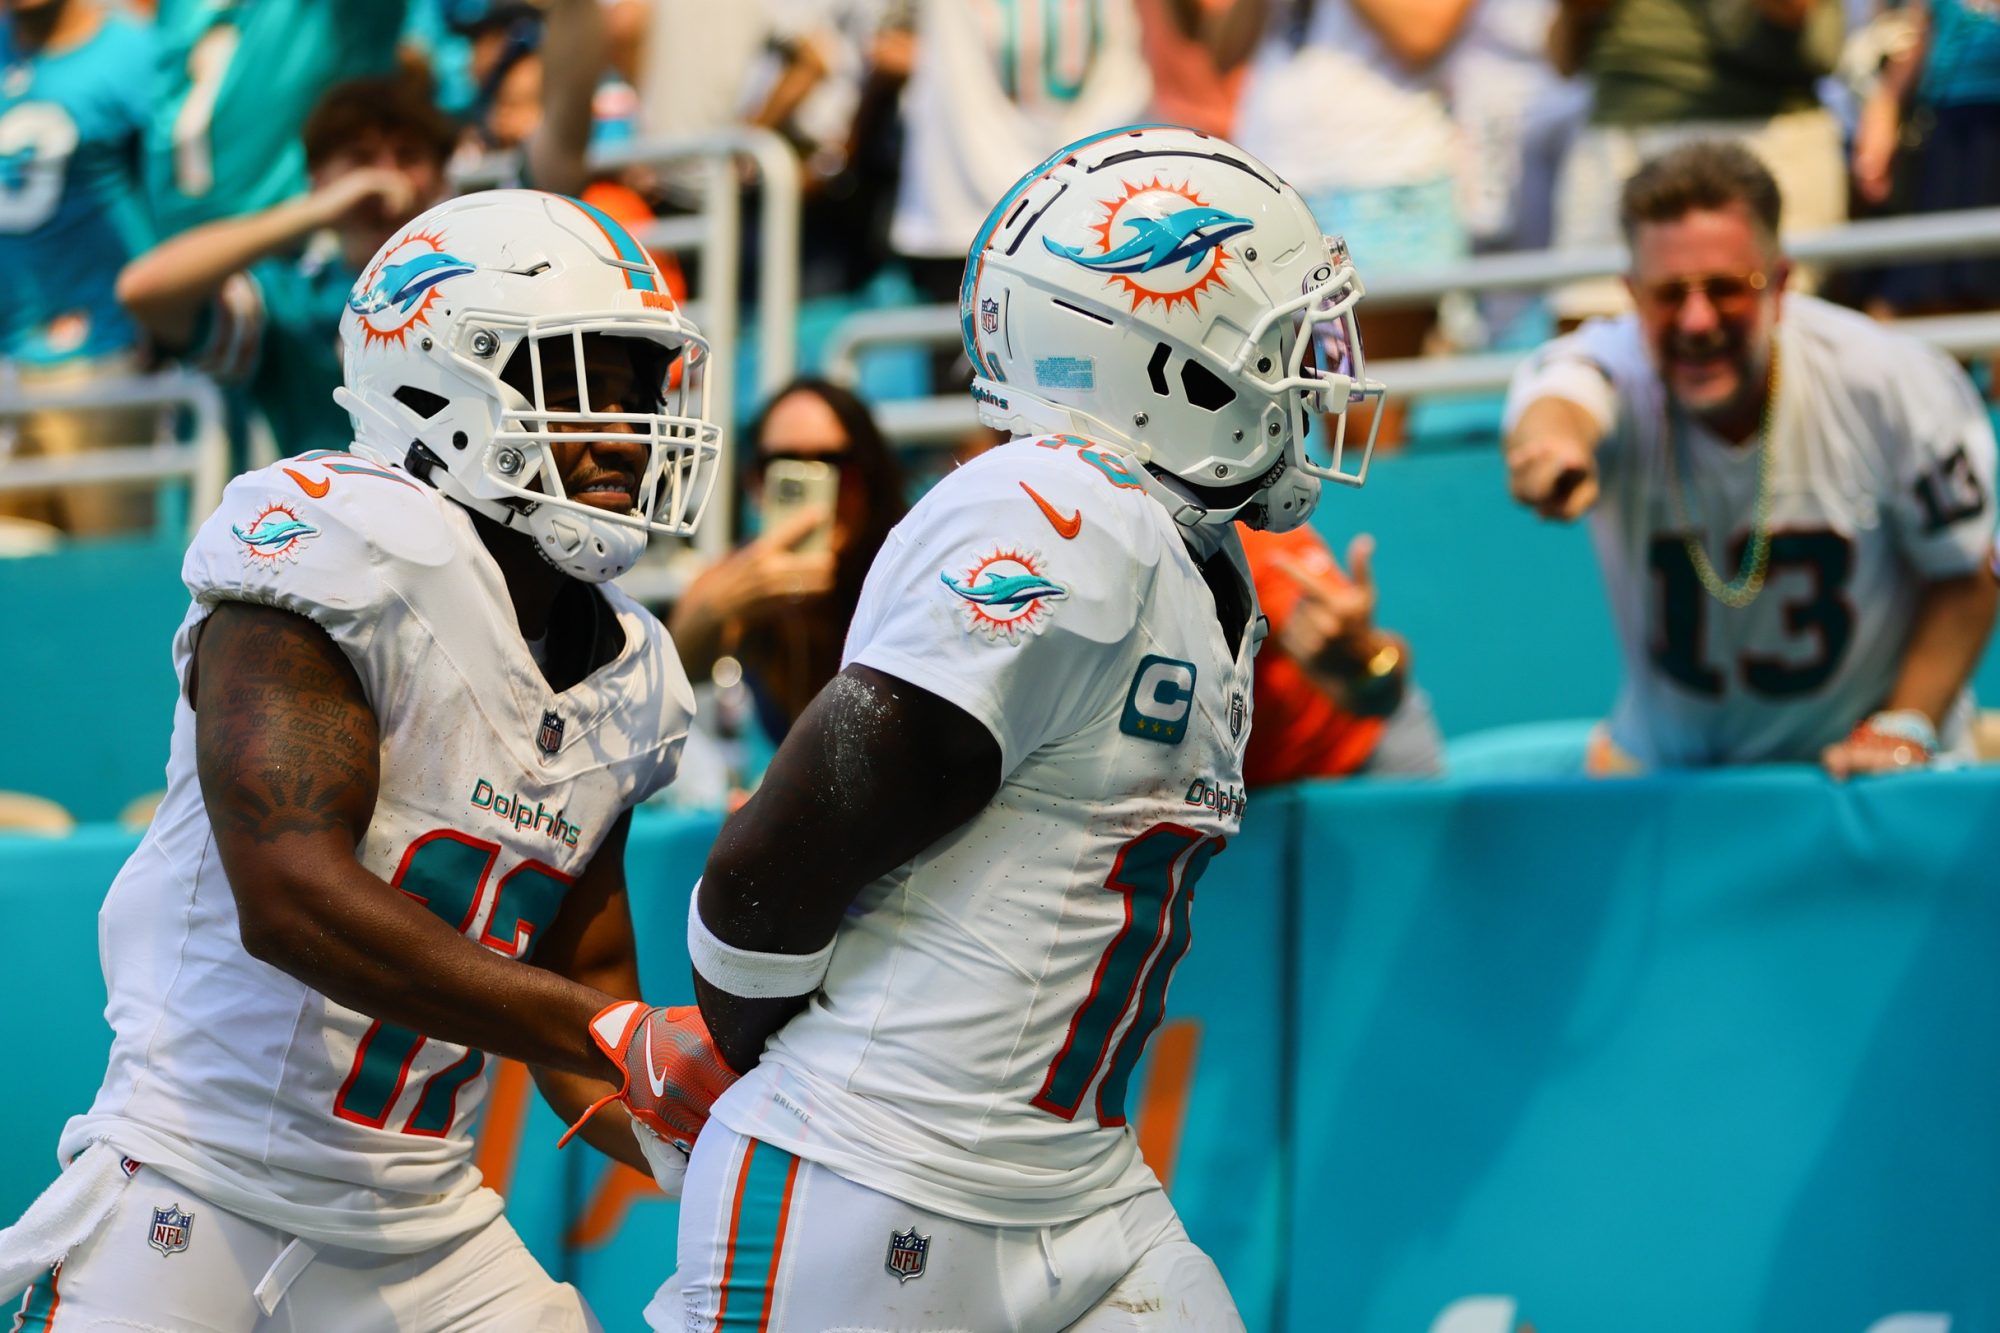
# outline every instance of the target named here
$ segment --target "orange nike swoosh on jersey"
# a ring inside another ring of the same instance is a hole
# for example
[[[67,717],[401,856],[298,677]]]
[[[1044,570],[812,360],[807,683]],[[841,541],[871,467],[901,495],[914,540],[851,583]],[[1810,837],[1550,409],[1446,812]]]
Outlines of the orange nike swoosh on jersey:
[[[1064,540],[1074,539],[1081,531],[1082,519],[1080,510],[1065,518],[1046,500],[1024,482],[1018,483]]]
[[[330,490],[330,481],[313,481],[289,468],[282,469],[309,497],[316,499],[324,498]]]

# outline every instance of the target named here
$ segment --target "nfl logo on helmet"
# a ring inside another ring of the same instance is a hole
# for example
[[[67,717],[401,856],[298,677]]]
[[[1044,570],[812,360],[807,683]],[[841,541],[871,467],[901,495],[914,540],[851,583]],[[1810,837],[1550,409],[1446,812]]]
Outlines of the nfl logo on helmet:
[[[989,334],[997,334],[999,327],[999,303],[997,299],[983,298],[981,302],[981,326],[983,331]]]
[[[153,1209],[149,1240],[150,1246],[167,1256],[188,1249],[192,1216],[175,1204],[165,1208]]]
[[[929,1238],[918,1234],[913,1226],[906,1231],[893,1233],[885,1264],[887,1271],[902,1283],[922,1275],[925,1269]]]

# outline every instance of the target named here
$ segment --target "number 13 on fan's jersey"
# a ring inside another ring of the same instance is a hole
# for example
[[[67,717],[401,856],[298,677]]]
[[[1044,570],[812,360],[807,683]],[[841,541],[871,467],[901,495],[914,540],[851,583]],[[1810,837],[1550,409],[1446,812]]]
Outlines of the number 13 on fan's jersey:
[[[1070,1021],[1063,1046],[1050,1066],[1033,1105],[1068,1121],[1075,1118],[1096,1081],[1095,1113],[1100,1124],[1112,1128],[1126,1122],[1125,1100],[1132,1075],[1151,1036],[1161,1022],[1170,975],[1189,947],[1191,902],[1197,882],[1225,841],[1180,825],[1163,822],[1121,846],[1102,889],[1124,896],[1125,920],[1098,961],[1087,996]],[[1110,1040],[1128,1012],[1133,1018],[1113,1051]]]
[[[551,867],[529,859],[511,868],[491,888],[492,905],[483,928],[473,936],[502,847],[450,830],[437,830],[417,838],[406,850],[392,883],[460,932],[506,957],[525,960],[536,936],[554,917],[572,878]],[[413,1061],[427,1040],[420,1034],[377,1020],[365,1032],[352,1065],[336,1097],[334,1111],[341,1119],[383,1129],[404,1089]],[[408,1134],[440,1138],[450,1131],[460,1090],[482,1072],[485,1054],[468,1049],[460,1059],[431,1076],[399,1130]]]

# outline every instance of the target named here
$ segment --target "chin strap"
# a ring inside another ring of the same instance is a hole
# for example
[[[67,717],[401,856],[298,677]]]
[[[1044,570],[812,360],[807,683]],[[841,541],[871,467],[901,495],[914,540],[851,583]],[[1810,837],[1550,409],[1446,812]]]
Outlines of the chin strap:
[[[591,516],[557,505],[528,500],[475,498],[435,452],[387,410],[343,385],[334,390],[333,399],[360,422],[358,438],[370,452],[398,460],[404,471],[445,494],[456,503],[508,529],[524,534],[543,558],[561,573],[592,583],[611,581],[629,570],[644,552],[649,532],[629,525],[591,522]],[[388,452],[377,441],[408,439],[408,443]]]
[[[1240,520],[1253,529],[1276,533],[1289,532],[1305,524],[1315,510],[1322,493],[1322,484],[1319,478],[1294,469],[1288,471],[1275,482],[1261,491],[1239,514]]]

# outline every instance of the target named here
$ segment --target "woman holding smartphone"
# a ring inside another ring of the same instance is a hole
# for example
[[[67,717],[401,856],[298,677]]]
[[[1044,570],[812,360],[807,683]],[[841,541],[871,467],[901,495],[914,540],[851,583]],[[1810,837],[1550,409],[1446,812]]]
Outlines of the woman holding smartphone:
[[[867,570],[890,530],[906,511],[901,474],[884,438],[866,407],[852,392],[823,380],[802,377],[777,392],[754,423],[747,438],[749,462],[743,493],[758,522],[759,535],[693,579],[669,617],[670,632],[692,679],[731,687],[738,671],[723,659],[733,659],[750,694],[758,722],[775,745],[814,696],[839,670],[841,649]]]

